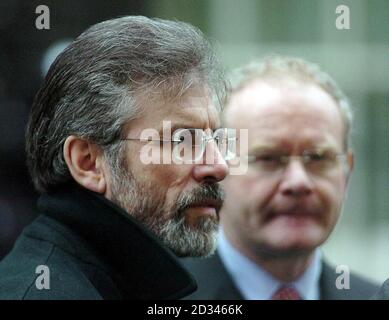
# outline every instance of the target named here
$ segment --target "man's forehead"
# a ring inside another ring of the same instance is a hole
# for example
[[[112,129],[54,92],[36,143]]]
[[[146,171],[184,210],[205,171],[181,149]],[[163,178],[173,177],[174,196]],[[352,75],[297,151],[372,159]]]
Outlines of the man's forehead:
[[[260,147],[288,149],[309,149],[313,148],[328,149],[340,149],[343,141],[342,136],[343,132],[341,126],[334,126],[332,121],[324,121],[322,117],[315,118],[314,113],[311,117],[287,116],[283,117],[273,116],[270,114],[254,121],[248,126],[249,134],[249,144],[252,148],[256,145]]]
[[[238,91],[231,94],[230,99],[225,110],[225,121],[228,126],[236,127],[240,127],[240,124],[245,124],[248,119],[254,119],[262,112],[261,108],[268,103],[268,99],[272,101],[279,97],[279,91],[268,84],[258,80],[254,80]]]
[[[225,119],[233,126],[252,121],[265,117],[275,116],[283,116],[288,117],[294,114],[310,114],[320,117],[322,116],[335,122],[341,120],[341,115],[338,106],[331,96],[316,84],[308,83],[295,82],[287,80],[276,83],[269,83],[264,80],[256,79],[238,91],[232,94],[228,105],[226,109]]]
[[[172,127],[179,128],[202,128],[204,129],[209,128],[213,129],[220,126],[220,115],[218,110],[212,105],[207,106],[198,104],[194,104],[191,106],[187,105],[175,108],[175,112],[167,113],[162,117],[159,118],[158,130],[162,127],[162,121],[169,121],[172,123]],[[157,123],[158,123],[158,119],[155,119]]]
[[[309,149],[332,150],[337,151],[341,146],[339,142],[330,132],[324,133],[319,133],[318,131],[308,130],[302,130],[296,133],[298,134],[282,135],[272,134],[271,132],[258,134],[253,133],[249,138],[249,149],[252,151],[271,150],[286,151],[291,151],[295,150],[300,151]]]
[[[143,102],[145,105],[145,111],[142,117],[132,122],[130,127],[137,131],[147,128],[152,128],[161,132],[163,128],[163,123],[169,122],[172,128],[215,128],[220,126],[220,112],[214,105],[212,100],[207,92],[196,89],[189,89],[182,97],[174,99],[164,99],[160,97],[153,97]]]
[[[230,102],[227,107],[226,114],[226,119],[230,121],[256,121],[264,117],[287,117],[303,115],[317,117],[323,117],[323,119],[331,122],[342,122],[340,111],[336,103],[330,95],[317,85],[306,83],[282,83],[278,85],[270,84],[262,81],[256,80],[231,96]]]
[[[292,144],[309,145],[320,144],[335,147],[343,142],[343,123],[339,109],[335,102],[326,92],[316,85],[306,84],[296,84],[283,86],[271,85],[260,81],[252,83],[233,95],[227,108],[226,121],[227,126],[231,126],[240,129],[249,129],[249,141],[256,144],[285,145]]]

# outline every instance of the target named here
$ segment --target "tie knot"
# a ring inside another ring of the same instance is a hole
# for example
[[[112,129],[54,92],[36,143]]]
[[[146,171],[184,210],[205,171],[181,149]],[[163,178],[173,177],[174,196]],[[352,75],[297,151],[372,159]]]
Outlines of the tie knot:
[[[302,299],[298,292],[294,287],[290,286],[281,286],[273,295],[271,299],[274,300],[302,300]]]

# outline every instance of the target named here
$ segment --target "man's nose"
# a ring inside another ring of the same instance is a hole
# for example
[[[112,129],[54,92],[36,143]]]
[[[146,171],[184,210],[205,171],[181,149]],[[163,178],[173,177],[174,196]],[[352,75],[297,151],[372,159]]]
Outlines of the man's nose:
[[[228,166],[215,142],[213,141],[209,141],[206,146],[201,163],[195,165],[193,173],[195,180],[199,182],[203,182],[206,180],[213,182],[219,182],[225,179],[229,172]]]
[[[283,174],[282,181],[280,186],[282,194],[286,196],[307,196],[311,194],[313,189],[313,183],[311,178],[309,174],[301,161],[295,159],[291,159],[285,170]]]

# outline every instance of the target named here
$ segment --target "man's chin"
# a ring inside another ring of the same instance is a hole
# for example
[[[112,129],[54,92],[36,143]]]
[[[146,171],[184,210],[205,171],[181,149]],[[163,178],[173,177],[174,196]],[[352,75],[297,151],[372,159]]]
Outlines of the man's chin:
[[[202,217],[197,219],[195,227],[186,223],[186,219],[182,218],[178,221],[173,219],[169,220],[159,231],[157,235],[167,247],[171,249],[178,257],[205,257],[213,254],[216,249],[217,243],[218,224],[212,219]]]
[[[263,241],[265,244],[265,246],[274,252],[285,253],[300,253],[313,251],[317,247],[321,245],[325,240],[326,237],[323,229],[317,225],[312,225],[304,227],[274,228],[270,228],[266,230],[263,234]]]
[[[214,223],[218,223],[218,214],[216,209],[212,207],[188,207],[190,208],[186,208],[183,212],[183,216],[185,217],[185,222],[187,226],[193,228],[193,229],[197,229],[201,228],[204,224],[204,221],[211,221]]]

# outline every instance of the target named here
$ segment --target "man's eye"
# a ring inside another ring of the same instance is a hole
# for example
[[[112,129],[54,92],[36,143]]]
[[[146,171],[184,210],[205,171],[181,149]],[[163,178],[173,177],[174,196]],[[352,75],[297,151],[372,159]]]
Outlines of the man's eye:
[[[307,156],[309,157],[309,161],[316,162],[328,162],[333,161],[336,157],[333,153],[327,152],[311,152],[313,153],[308,153]]]
[[[274,155],[266,154],[264,155],[258,155],[256,158],[256,160],[262,162],[266,162],[270,163],[271,162],[275,162],[279,160],[280,158],[281,157]]]
[[[226,145],[228,142],[229,141],[225,138],[220,137],[216,137],[215,140],[215,141],[217,144],[218,145]]]
[[[313,154],[309,154],[309,159],[312,161],[322,161],[327,159],[328,158],[327,155],[319,153],[311,153]]]

